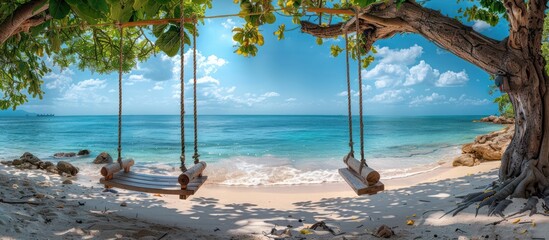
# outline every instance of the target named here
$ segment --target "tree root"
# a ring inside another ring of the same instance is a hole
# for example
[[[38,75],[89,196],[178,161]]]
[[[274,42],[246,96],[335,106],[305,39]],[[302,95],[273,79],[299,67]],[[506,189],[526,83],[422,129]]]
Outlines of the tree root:
[[[529,210],[530,212],[529,216],[531,216],[537,213],[537,208],[536,206],[538,202],[539,201],[537,197],[533,197],[529,198],[524,207],[519,211],[515,213],[508,216],[508,218],[525,212]]]
[[[444,213],[441,218],[453,212],[452,216],[456,216],[457,214],[475,203],[478,203],[475,212],[475,217],[483,206],[488,206],[488,216],[499,216],[507,219],[516,215],[529,211],[530,217],[538,212],[536,205],[539,201],[537,196],[543,199],[543,206],[546,213],[549,212],[549,181],[541,171],[535,167],[531,160],[525,167],[521,174],[514,178],[510,178],[498,184],[492,184],[487,188],[492,188],[482,192],[476,192],[456,197],[464,199],[457,206],[449,211]],[[521,210],[506,217],[503,212],[513,201],[506,199],[514,197],[529,198],[526,204]]]
[[[503,212],[512,202],[511,200],[505,199],[499,202],[500,203],[495,204],[495,206],[490,212],[489,210],[488,216],[498,215],[499,216],[503,218],[504,217],[504,213]]]
[[[465,209],[474,203],[479,202],[495,194],[495,192],[493,191],[488,191],[484,192],[481,192],[483,193],[476,195],[478,194],[471,195],[468,197],[461,203],[455,208],[447,212],[440,217],[441,218],[447,215],[448,214],[453,212],[453,216],[454,216],[461,211]]]

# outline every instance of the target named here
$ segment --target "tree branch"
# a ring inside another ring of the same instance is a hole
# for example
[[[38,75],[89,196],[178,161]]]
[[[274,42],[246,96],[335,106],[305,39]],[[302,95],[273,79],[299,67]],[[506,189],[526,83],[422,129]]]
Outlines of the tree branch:
[[[42,17],[36,17],[28,19],[19,26],[12,34],[12,36],[17,34],[21,32],[28,32],[30,29],[31,28],[39,25],[53,18],[49,14]]]
[[[22,24],[36,15],[41,13],[49,8],[49,3],[45,0],[34,0],[29,2],[22,5],[14,11],[12,15],[7,17],[4,22],[0,23],[0,44],[2,44],[8,39],[15,34],[17,30],[21,28]]]
[[[404,2],[398,9],[392,0],[385,3],[374,4],[362,9],[359,15],[361,31],[372,30],[367,33],[372,43],[377,40],[391,37],[395,34],[400,33],[418,33],[439,46],[472,63],[492,74],[507,72],[511,69],[518,72],[520,68],[516,62],[507,60],[510,54],[505,45],[500,42],[485,36],[475,31],[470,27],[464,25],[457,20],[443,15],[440,12],[425,8],[414,2],[410,1]],[[323,27],[307,22],[302,22],[302,31],[315,36],[328,38],[337,36],[343,34],[345,30],[340,28],[346,24],[344,23]],[[354,28],[349,27],[349,32],[353,32]],[[354,22],[354,18],[350,20]]]

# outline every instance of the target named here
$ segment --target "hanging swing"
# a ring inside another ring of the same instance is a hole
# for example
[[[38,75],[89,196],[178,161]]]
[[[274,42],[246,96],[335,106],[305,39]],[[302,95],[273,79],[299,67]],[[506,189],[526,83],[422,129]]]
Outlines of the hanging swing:
[[[196,57],[196,33],[197,32],[193,32],[193,75],[194,85],[193,89],[194,121],[194,165],[188,169],[185,167],[185,150],[184,127],[184,65],[184,10],[181,11],[180,32],[180,53],[181,65],[180,82],[181,86],[180,103],[181,145],[180,168],[182,172],[179,176],[164,176],[141,174],[130,171],[130,167],[134,165],[134,161],[130,159],[126,160],[122,160],[121,154],[122,100],[122,89],[123,39],[123,26],[119,25],[120,34],[119,77],[119,97],[118,130],[118,155],[117,162],[104,166],[101,170],[102,177],[99,181],[108,188],[114,187],[129,190],[149,193],[179,195],[181,199],[186,199],[191,195],[195,194],[198,189],[203,185],[207,178],[201,174],[206,167],[206,163],[199,160],[198,147],[197,122],[197,109],[196,86],[197,82],[196,71],[197,64]],[[196,21],[194,21],[194,29],[196,30]],[[180,8],[183,9],[183,3]]]
[[[346,72],[347,88],[348,111],[349,133],[349,143],[350,151],[343,159],[343,161],[348,167],[339,169],[339,173],[355,192],[359,195],[367,194],[371,195],[384,190],[384,184],[379,181],[380,177],[379,173],[367,165],[364,154],[364,134],[362,90],[361,59],[360,51],[358,46],[359,30],[358,11],[355,11],[356,35],[357,40],[356,47],[356,54],[358,62],[359,106],[360,132],[360,150],[361,160],[359,161],[355,159],[354,154],[352,130],[351,94],[349,62],[349,48],[347,31],[345,29]]]

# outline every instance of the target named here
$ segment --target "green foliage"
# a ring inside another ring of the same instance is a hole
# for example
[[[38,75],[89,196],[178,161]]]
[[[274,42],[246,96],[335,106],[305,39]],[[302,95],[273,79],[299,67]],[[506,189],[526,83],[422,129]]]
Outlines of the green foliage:
[[[497,103],[498,105],[498,110],[501,116],[504,116],[510,118],[514,118],[514,110],[513,106],[511,102],[508,94],[502,94],[502,95],[494,99],[494,103]]]
[[[330,49],[330,52],[333,57],[337,57],[340,53],[344,51],[345,50],[337,45],[332,45]]]
[[[252,23],[248,23],[242,28],[235,28],[232,30],[234,33],[233,40],[241,44],[240,45],[235,52],[240,55],[242,55],[246,57],[251,56],[256,56],[258,50],[257,46],[262,46],[264,43],[264,37],[259,31],[258,27],[254,26]]]
[[[542,49],[542,54],[546,62],[546,64],[545,69],[547,74],[549,75],[549,15],[546,15],[544,23],[542,38],[542,44],[541,51]]]
[[[127,22],[152,19],[167,18],[180,18],[180,0],[47,0],[50,8],[34,17],[39,18],[50,14],[53,19],[33,28],[28,32],[22,32],[11,37],[0,46],[0,109],[14,108],[28,101],[28,97],[35,97],[42,98],[44,93],[41,88],[42,79],[50,70],[51,65],[46,64],[47,59],[56,65],[63,68],[75,65],[82,70],[86,69],[101,73],[109,73],[117,70],[119,66],[118,59],[121,50],[124,55],[123,71],[130,71],[138,61],[144,61],[157,52],[162,51],[171,56],[175,55],[180,48],[179,24],[168,24],[160,26],[137,28],[125,28],[122,50],[119,46],[120,40],[120,31],[109,22]],[[187,18],[204,15],[206,9],[212,7],[212,0],[184,0],[185,10],[184,14]],[[0,4],[0,24],[11,19],[17,9],[31,0],[2,0]],[[187,45],[191,43],[189,35],[197,32],[193,24],[185,24],[184,40]],[[265,16],[260,17],[261,22],[274,23],[273,16]],[[157,38],[156,43],[147,38],[152,34]],[[108,23],[101,26],[88,26],[98,23]]]
[[[274,35],[277,36],[277,39],[280,40],[284,39],[285,35],[284,34],[285,28],[285,24],[281,24],[278,29],[278,30],[274,32]]]
[[[171,26],[168,31],[160,35],[160,37],[156,40],[155,44],[170,57],[174,56],[178,53],[180,44],[180,31],[179,27]]]
[[[70,6],[63,0],[51,0],[49,1],[49,5],[50,15],[55,19],[61,19],[68,15],[70,11]]]
[[[500,18],[506,18],[506,10],[501,0],[457,0],[458,3],[462,1],[466,1],[476,3],[472,6],[464,9],[459,8],[458,13],[462,14],[461,18],[465,18],[467,21],[480,20],[484,21],[493,26],[494,26],[498,23]]]
[[[0,91],[3,95],[0,101],[0,109],[4,109],[13,108],[26,102],[27,100],[27,95],[42,98],[43,93],[40,88],[42,83],[41,77],[50,71],[42,59],[44,49],[48,46],[43,46],[42,42],[38,40],[34,40],[31,35],[23,35],[18,38],[9,39],[7,43],[0,46],[0,80]]]

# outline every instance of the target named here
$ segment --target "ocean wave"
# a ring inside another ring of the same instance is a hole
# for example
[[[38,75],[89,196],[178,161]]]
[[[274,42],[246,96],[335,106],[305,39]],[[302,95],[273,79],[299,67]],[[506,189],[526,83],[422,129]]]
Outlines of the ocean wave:
[[[310,166],[306,167],[296,167],[290,159],[270,156],[264,156],[262,157],[235,157],[228,159],[222,160],[208,167],[209,182],[215,184],[233,186],[266,186],[289,185],[316,184],[342,181],[337,172],[337,169],[324,169],[314,168]]]
[[[412,176],[426,173],[431,172],[441,167],[438,163],[435,167],[432,163],[427,165],[419,166],[411,168],[403,168],[397,169],[399,168],[392,169],[380,170],[381,179],[384,180],[397,179],[404,178]]]

